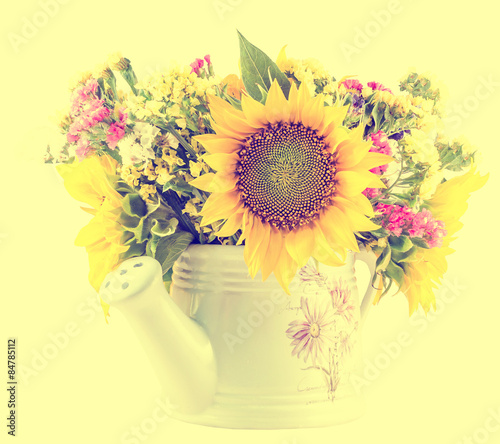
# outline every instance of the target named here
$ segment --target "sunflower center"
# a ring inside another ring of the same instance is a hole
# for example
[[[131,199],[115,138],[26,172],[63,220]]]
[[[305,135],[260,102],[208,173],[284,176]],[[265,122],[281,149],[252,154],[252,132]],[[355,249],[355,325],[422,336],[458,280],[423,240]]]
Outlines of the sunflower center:
[[[254,214],[276,227],[292,229],[307,224],[317,216],[322,208],[330,204],[335,190],[335,163],[333,154],[329,153],[322,137],[318,136],[316,132],[300,124],[279,123],[266,128],[248,138],[245,145],[239,152],[240,160],[238,185],[241,192],[241,198]]]
[[[309,331],[309,335],[314,338],[317,338],[320,334],[320,328],[318,324],[316,323],[314,323],[310,325]]]

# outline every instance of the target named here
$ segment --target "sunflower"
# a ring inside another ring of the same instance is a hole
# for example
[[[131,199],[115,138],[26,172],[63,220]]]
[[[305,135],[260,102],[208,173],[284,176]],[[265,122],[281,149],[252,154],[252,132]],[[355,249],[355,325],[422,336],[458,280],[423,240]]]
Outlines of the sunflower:
[[[129,248],[121,244],[122,229],[118,222],[118,218],[122,210],[122,197],[113,187],[109,180],[109,175],[116,174],[116,161],[108,156],[91,156],[78,163],[66,165],[58,165],[57,170],[63,178],[65,187],[70,195],[77,200],[90,205],[90,207],[80,207],[94,216],[87,225],[81,229],[75,240],[75,245],[85,247],[89,257],[89,281],[95,290],[99,291],[100,286],[105,277],[120,261],[120,255]],[[107,317],[109,305],[100,300],[105,316]]]
[[[442,277],[447,269],[446,256],[455,251],[448,246],[455,239],[454,235],[464,224],[459,220],[467,209],[467,201],[471,193],[481,188],[487,181],[489,175],[479,176],[474,166],[467,173],[449,180],[439,185],[434,195],[427,204],[434,217],[444,222],[447,232],[441,247],[428,249],[420,249],[415,261],[408,263],[405,269],[404,283],[401,289],[408,299],[410,315],[421,305],[426,313],[430,310],[431,305],[436,309],[434,291],[438,286]]]
[[[263,281],[273,272],[285,291],[299,268],[304,266],[310,256],[327,265],[338,266],[344,263],[347,250],[359,251],[354,233],[379,228],[367,218],[374,216],[370,201],[361,193],[368,187],[385,187],[379,178],[368,170],[393,160],[386,155],[369,152],[372,143],[363,140],[363,126],[351,131],[341,125],[349,108],[325,106],[325,98],[320,94],[312,98],[306,87],[291,85],[288,100],[277,83],[273,81],[264,105],[245,94],[241,98],[242,110],[238,110],[222,99],[212,96],[209,103],[214,133],[195,137],[207,150],[204,160],[217,173],[207,173],[190,182],[193,186],[211,193],[200,212],[203,226],[222,220],[217,236],[228,237],[242,230],[238,243],[245,242],[244,256],[252,278],[261,269]]]

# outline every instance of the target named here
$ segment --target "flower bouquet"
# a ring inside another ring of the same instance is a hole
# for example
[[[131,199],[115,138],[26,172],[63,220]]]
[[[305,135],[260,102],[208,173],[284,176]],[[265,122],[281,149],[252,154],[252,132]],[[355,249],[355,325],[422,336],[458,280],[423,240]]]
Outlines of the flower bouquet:
[[[395,288],[408,298],[410,315],[421,305],[426,313],[436,303],[433,292],[446,270],[446,259],[470,194],[483,186],[488,178],[476,172],[475,159],[478,153],[465,139],[449,140],[444,137],[442,91],[430,75],[409,72],[400,82],[398,93],[374,81],[364,84],[351,76],[336,80],[314,59],[301,60],[287,57],[283,47],[275,62],[240,34],[240,75],[217,76],[209,55],[186,66],[175,66],[138,80],[129,60],[116,53],[103,65],[82,75],[72,87],[69,111],[61,117],[59,126],[67,141],[60,149],[48,148],[45,161],[55,163],[66,188],[74,198],[91,206],[82,208],[94,217],[79,233],[74,243],[87,249],[90,267],[89,281],[97,291],[106,275],[128,257],[150,256],[160,261],[165,287],[170,288],[173,263],[190,244],[244,245],[244,259],[253,278],[260,270],[264,281],[273,273],[285,292],[295,275],[312,258],[331,267],[343,265],[348,251],[370,250],[377,256],[373,285],[378,289],[375,303]],[[102,302],[106,318],[109,306]]]

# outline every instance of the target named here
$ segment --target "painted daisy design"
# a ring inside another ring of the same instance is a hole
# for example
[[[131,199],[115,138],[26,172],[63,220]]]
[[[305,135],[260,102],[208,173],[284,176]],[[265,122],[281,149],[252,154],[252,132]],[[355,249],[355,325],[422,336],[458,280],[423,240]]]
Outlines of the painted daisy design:
[[[363,126],[351,131],[341,125],[347,113],[347,107],[325,106],[324,97],[320,94],[312,98],[306,87],[291,85],[288,100],[277,83],[273,81],[264,105],[245,94],[241,97],[242,111],[222,99],[212,96],[209,103],[214,133],[195,137],[208,153],[203,160],[217,173],[207,173],[189,183],[193,186],[211,193],[200,213],[203,217],[202,226],[223,220],[217,236],[228,237],[241,230],[240,243],[245,242],[244,257],[253,278],[260,269],[264,281],[273,272],[285,291],[300,267],[304,266],[311,256],[325,264],[335,266],[343,264],[347,249],[359,251],[354,232],[378,229],[368,218],[374,216],[370,201],[361,193],[367,188],[385,187],[380,180],[370,169],[387,163],[393,159],[383,154],[369,152],[371,143],[363,140]]]
[[[335,338],[335,332],[333,326],[335,319],[335,313],[328,302],[320,304],[318,299],[312,299],[301,297],[301,308],[306,320],[296,320],[291,322],[286,332],[287,336],[292,340],[291,345],[294,347],[292,351],[292,356],[302,357],[305,363],[310,356],[314,365],[319,357],[328,358],[329,348],[333,345]]]

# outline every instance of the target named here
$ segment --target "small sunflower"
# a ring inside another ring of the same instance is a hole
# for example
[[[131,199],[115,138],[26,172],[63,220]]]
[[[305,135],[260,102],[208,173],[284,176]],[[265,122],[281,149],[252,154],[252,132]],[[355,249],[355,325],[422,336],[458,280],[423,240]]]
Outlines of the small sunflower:
[[[481,176],[474,166],[466,173],[439,184],[434,195],[427,203],[434,217],[438,218],[444,222],[447,232],[441,247],[420,250],[415,261],[407,263],[404,280],[401,290],[408,298],[410,315],[421,305],[427,314],[431,306],[436,309],[434,289],[437,289],[444,274],[447,270],[447,262],[446,257],[455,251],[449,245],[455,239],[454,235],[462,228],[463,224],[460,220],[467,208],[467,202],[472,192],[476,191],[483,187],[488,179],[489,175]]]
[[[240,243],[245,242],[244,257],[253,278],[260,269],[264,280],[273,272],[283,288],[287,290],[299,267],[303,267],[311,256],[323,263],[334,266],[344,264],[347,249],[359,251],[354,232],[371,230],[379,228],[365,216],[373,217],[372,205],[362,193],[367,187],[385,187],[379,178],[368,170],[393,160],[389,156],[369,152],[372,143],[363,140],[363,126],[351,131],[341,125],[349,108],[325,106],[324,96],[320,94],[312,98],[306,87],[291,85],[288,100],[275,80],[269,90],[265,105],[244,94],[241,98],[242,111],[237,110],[227,102],[215,96],[211,97],[209,105],[215,134],[205,134],[195,138],[206,148],[205,162],[218,173],[207,173],[192,181],[191,185],[211,193],[201,212],[203,226],[223,219],[220,230],[216,234],[220,237],[228,237],[241,230]]]

